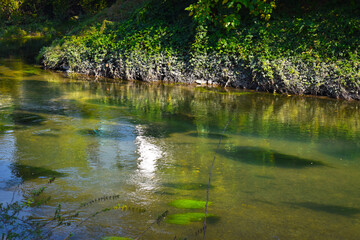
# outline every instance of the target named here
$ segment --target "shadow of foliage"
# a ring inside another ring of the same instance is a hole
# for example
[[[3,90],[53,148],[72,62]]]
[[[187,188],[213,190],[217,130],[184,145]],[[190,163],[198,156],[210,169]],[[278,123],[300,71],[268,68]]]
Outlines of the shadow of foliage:
[[[35,179],[41,177],[62,177],[66,176],[66,174],[56,171],[41,167],[37,167],[16,163],[12,164],[11,165],[12,173],[17,177],[18,177],[25,181],[28,180]]]
[[[318,166],[324,166],[323,162],[311,160],[290,155],[280,153],[276,151],[258,147],[238,146],[239,147],[234,147],[230,149],[220,149],[219,153],[228,158],[245,163],[249,164],[265,166],[270,166],[284,168],[300,168]]]
[[[343,216],[350,217],[352,216],[360,213],[360,209],[358,208],[342,206],[335,205],[323,204],[311,202],[302,202],[298,203],[287,203],[294,207],[301,207],[310,209],[316,211],[325,212],[331,214],[341,215]]]
[[[45,118],[41,116],[36,114],[18,111],[16,111],[12,113],[11,116],[15,124],[32,126],[35,125],[40,125],[46,120]]]

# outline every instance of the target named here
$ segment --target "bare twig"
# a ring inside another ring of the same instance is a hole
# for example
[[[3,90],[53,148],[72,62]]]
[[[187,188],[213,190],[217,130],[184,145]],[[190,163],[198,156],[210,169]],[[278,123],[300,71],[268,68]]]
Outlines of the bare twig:
[[[218,150],[219,150],[223,135],[225,132],[232,119],[231,117],[223,130],[222,135],[221,135],[215,152],[211,167],[209,173],[209,177],[208,181],[207,192],[205,208],[205,214],[203,226],[203,240],[205,240],[206,230],[207,211],[207,210],[209,199],[209,191],[211,182],[211,178],[212,172],[214,165],[216,157]]]
[[[168,214],[168,210],[167,210],[164,212],[159,216],[158,217],[155,221],[148,226],[148,228],[143,231],[139,236],[134,239],[137,240],[147,232],[155,223],[160,224],[161,220],[162,222],[163,220]]]

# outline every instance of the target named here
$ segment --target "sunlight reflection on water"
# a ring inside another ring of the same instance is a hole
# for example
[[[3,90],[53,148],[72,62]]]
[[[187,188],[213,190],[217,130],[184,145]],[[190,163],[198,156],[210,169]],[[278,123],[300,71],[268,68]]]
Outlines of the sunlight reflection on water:
[[[152,142],[150,137],[143,136],[143,132],[142,128],[139,124],[136,128],[139,134],[136,138],[135,143],[138,145],[137,152],[139,154],[138,163],[138,169],[140,174],[149,179],[155,178],[155,172],[157,168],[157,161],[162,158],[165,154],[159,146]],[[147,190],[153,189],[154,187],[151,181],[148,181],[143,188]]]

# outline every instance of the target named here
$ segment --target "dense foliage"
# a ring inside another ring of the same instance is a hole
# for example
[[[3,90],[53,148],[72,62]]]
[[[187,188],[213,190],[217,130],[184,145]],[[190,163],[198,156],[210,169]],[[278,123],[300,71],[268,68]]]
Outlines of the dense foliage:
[[[360,23],[360,2],[352,0],[313,1],[303,0],[295,2],[288,0],[193,0],[178,1],[172,0],[118,0],[109,8],[114,1],[80,0],[76,1],[54,0],[45,2],[32,0],[13,1],[17,3],[10,14],[5,17],[14,16],[16,12],[35,14],[37,18],[46,16],[47,19],[68,18],[74,27],[61,39],[56,41],[49,47],[42,50],[41,57],[46,68],[60,69],[101,76],[146,80],[160,80],[182,82],[192,82],[197,81],[270,91],[303,94],[316,94],[344,98],[358,98],[360,73],[359,69]],[[17,28],[7,27],[3,35],[27,35]],[[40,3],[33,10],[29,7],[31,2]],[[61,3],[62,9],[55,6]]]
[[[200,24],[205,25],[209,24],[222,26],[226,28],[234,28],[240,25],[242,17],[249,17],[250,15],[259,16],[263,19],[268,20],[270,19],[272,11],[276,7],[275,0],[225,0],[221,1],[217,0],[200,0],[190,5],[190,6],[186,9],[190,11],[190,15],[193,15],[196,21]]]
[[[109,6],[115,2],[115,0],[77,0],[73,1],[63,0],[0,0],[0,19],[4,21],[20,21],[25,19],[24,16],[29,16],[33,18],[44,18],[44,17],[52,19],[56,18],[61,20],[66,19],[72,16],[87,13],[95,13]]]

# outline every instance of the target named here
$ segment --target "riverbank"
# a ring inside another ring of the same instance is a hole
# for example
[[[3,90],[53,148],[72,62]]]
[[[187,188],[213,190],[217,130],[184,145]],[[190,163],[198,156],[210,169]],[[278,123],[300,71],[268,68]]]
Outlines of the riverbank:
[[[63,70],[97,76],[146,81],[158,81],[184,83],[193,83],[198,82],[207,84],[289,94],[309,94],[350,100],[353,99],[360,100],[360,23],[358,6],[338,6],[334,8],[326,7],[304,11],[299,11],[283,14],[284,9],[279,9],[268,22],[255,18],[249,18],[242,22],[240,26],[230,30],[220,29],[210,25],[198,25],[184,8],[192,1],[174,4],[174,1],[153,1],[140,1],[137,7],[129,7],[129,1],[120,1],[111,8],[104,10],[97,15],[80,24],[66,35],[41,51],[40,56],[43,66],[48,69]]]

